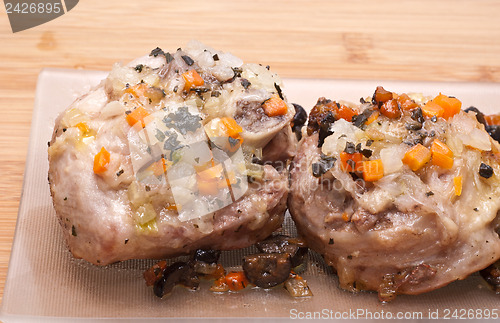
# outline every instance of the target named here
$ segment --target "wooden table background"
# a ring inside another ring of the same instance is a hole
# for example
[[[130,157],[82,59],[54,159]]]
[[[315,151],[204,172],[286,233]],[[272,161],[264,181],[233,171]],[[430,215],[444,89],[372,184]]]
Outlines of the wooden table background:
[[[399,80],[500,82],[500,1],[473,0],[390,0],[368,1],[296,0],[152,1],[83,0],[71,11],[51,22],[16,34],[12,33],[4,7],[0,9],[0,271],[0,294],[3,290],[21,193],[37,76],[40,70],[45,67],[109,70],[114,61],[126,62],[149,51],[157,46],[172,50],[182,46],[190,39],[198,39],[215,48],[229,51],[249,62],[268,64],[283,77]]]

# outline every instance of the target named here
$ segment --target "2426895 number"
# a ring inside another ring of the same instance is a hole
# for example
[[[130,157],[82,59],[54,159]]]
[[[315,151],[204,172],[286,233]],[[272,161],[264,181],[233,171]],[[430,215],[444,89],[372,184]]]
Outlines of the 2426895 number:
[[[62,12],[62,6],[60,2],[54,3],[47,2],[31,3],[24,2],[15,4],[9,2],[5,2],[5,7],[8,15],[14,13],[21,14],[50,14],[52,13],[57,14]]]

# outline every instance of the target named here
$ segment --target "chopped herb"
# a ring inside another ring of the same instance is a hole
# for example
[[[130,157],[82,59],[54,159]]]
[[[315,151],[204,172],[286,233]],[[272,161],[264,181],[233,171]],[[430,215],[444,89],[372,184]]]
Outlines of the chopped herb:
[[[76,229],[74,225],[72,225],[72,235],[76,237],[77,235]]]
[[[245,90],[248,89],[248,88],[251,84],[247,79],[243,78],[241,80],[241,84]]]
[[[362,96],[359,101],[360,101],[361,104],[365,104],[366,102],[366,101]]]
[[[188,107],[181,107],[174,112],[176,113],[171,113],[163,119],[164,124],[169,128],[173,128],[180,132],[183,136],[188,132],[194,132],[201,127],[201,121],[199,115],[194,115],[189,112]],[[177,138],[177,135],[174,136]]]
[[[65,196],[64,201],[67,201],[68,198],[66,197]]]
[[[329,241],[330,242],[327,244],[332,245],[334,244],[334,242],[333,238],[330,238]]]
[[[335,165],[336,159],[333,157],[327,156],[323,154],[322,154],[320,159],[319,162],[311,164],[312,169],[312,173],[314,177],[320,177],[333,167]]]
[[[130,239],[125,239],[124,245],[125,244],[127,244],[129,240]]]
[[[176,85],[173,90],[173,91],[175,94],[178,90],[178,85]]]
[[[432,196],[435,194],[431,191],[426,192],[425,194],[427,197]]]
[[[168,130],[165,134],[168,136],[168,139],[164,141],[164,149],[167,150],[173,151],[180,148],[180,141],[177,140],[178,136],[179,135],[175,132],[170,132]]]
[[[136,64],[135,70],[139,73],[141,73],[144,66],[143,64],[138,64],[137,66]]]
[[[349,154],[354,154],[356,152],[356,148],[354,144],[355,143],[350,142],[346,142],[346,145],[344,151],[345,152]]]
[[[373,144],[374,141],[372,139],[369,139],[368,141],[367,139],[366,146],[369,147]]]
[[[405,127],[408,130],[418,131],[418,130],[422,129],[422,124],[420,123],[407,123]]]
[[[184,60],[187,65],[192,66],[194,64],[194,60],[188,56],[186,55],[182,55],[184,56],[181,56],[183,60]]]
[[[164,54],[163,50],[158,47],[154,49],[153,49],[150,54],[149,56],[152,56],[157,57],[159,55],[164,55]]]
[[[212,97],[218,97],[222,94],[218,91],[212,91],[211,94]]]
[[[151,190],[150,186],[146,185],[145,187],[145,191],[148,192]]]
[[[369,158],[371,157],[373,152],[371,151],[373,150],[368,149],[365,149],[361,150],[361,153],[364,157]]]
[[[478,212],[479,210],[477,207],[473,209],[474,211]]]
[[[361,143],[358,143],[356,146],[356,151],[361,152]]]
[[[68,129],[64,128],[62,130],[63,132],[67,132],[65,131]]]
[[[47,142],[48,147],[50,147],[50,141]]]
[[[168,52],[166,53],[165,54],[167,64],[173,61],[174,59],[174,57]]]
[[[237,213],[241,214],[243,212],[239,209],[238,208]]]
[[[281,88],[280,87],[278,84],[274,83],[274,86],[277,91],[278,94],[281,99],[284,100],[284,99]]]
[[[122,169],[120,170],[116,173],[116,175],[117,177],[121,176],[124,172],[124,170]]]
[[[370,109],[366,109],[360,114],[356,115],[352,117],[352,122],[356,127],[361,128],[363,127],[370,116],[371,116],[374,111]]]
[[[485,178],[489,178],[492,177],[493,173],[493,168],[490,166],[484,163],[481,163],[479,170],[479,175]]]
[[[438,121],[437,120],[437,118],[435,115],[431,117],[431,121],[434,122]]]
[[[266,69],[269,70],[270,70],[270,65],[266,65]]]
[[[425,120],[423,116],[422,110],[421,108],[417,108],[411,112],[411,119],[412,119],[420,123],[423,123]]]
[[[126,116],[127,115],[131,113],[133,111],[129,110],[126,110],[128,111],[125,111]]]
[[[219,61],[219,57],[218,54],[214,54],[213,57],[214,61]]]

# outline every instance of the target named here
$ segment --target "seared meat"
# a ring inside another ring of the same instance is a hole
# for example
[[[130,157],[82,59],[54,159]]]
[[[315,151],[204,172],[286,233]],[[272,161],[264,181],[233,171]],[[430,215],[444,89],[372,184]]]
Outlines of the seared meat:
[[[300,143],[291,173],[290,195],[288,200],[290,211],[299,231],[310,247],[323,255],[328,264],[335,268],[342,288],[353,291],[362,290],[377,290],[381,300],[388,301],[398,294],[417,294],[438,288],[486,267],[500,258],[500,239],[495,229],[500,208],[500,178],[499,145],[489,137],[472,112],[455,111],[445,118],[429,115],[429,106],[440,101],[435,99],[431,102],[420,96],[410,97],[391,93],[387,101],[396,100],[391,108],[376,100],[362,104],[351,122],[336,116],[321,147],[320,133],[323,117],[316,115],[310,116],[310,132]],[[325,115],[327,110],[336,110],[331,101],[323,100],[317,104],[327,106],[315,109]],[[480,171],[482,163],[493,170],[486,176]]]
[[[185,49],[169,53],[157,48],[152,53],[125,66],[117,64],[101,84],[71,105],[56,121],[49,149],[49,181],[54,206],[70,250],[74,256],[99,265],[135,258],[162,258],[185,254],[201,248],[225,250],[245,247],[266,238],[281,225],[286,207],[287,187],[287,174],[272,167],[252,164],[252,156],[262,154],[262,150],[283,128],[287,128],[295,113],[293,106],[280,98],[281,110],[269,117],[261,106],[268,99],[279,94],[280,77],[258,64],[244,64],[239,58],[192,42]]]

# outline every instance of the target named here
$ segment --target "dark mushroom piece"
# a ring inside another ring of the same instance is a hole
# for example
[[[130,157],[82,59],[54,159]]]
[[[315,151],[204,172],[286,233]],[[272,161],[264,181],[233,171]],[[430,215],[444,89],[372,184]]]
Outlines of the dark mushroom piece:
[[[204,274],[206,275],[213,274],[217,267],[217,263],[219,259],[220,255],[220,250],[209,250],[199,249],[195,251],[193,257],[193,261],[194,269],[196,273]]]
[[[500,261],[498,261],[484,269],[480,271],[480,274],[483,278],[492,288],[494,292],[499,293],[500,293]]]
[[[160,298],[170,293],[177,284],[180,284],[192,289],[196,289],[199,285],[199,279],[192,265],[184,262],[177,262],[169,266],[164,269],[162,277],[155,282],[153,288],[154,294]]]
[[[244,257],[243,266],[243,270],[250,283],[262,288],[270,288],[280,284],[287,280],[290,274],[291,268],[291,262],[288,254],[271,253],[269,254],[264,253],[260,254],[255,254]]]
[[[263,241],[256,243],[257,249],[262,253],[285,253],[289,254],[292,268],[294,268],[300,265],[304,262],[305,255],[307,254],[308,250],[303,241],[296,238],[291,238],[284,235],[275,235],[270,237]]]

